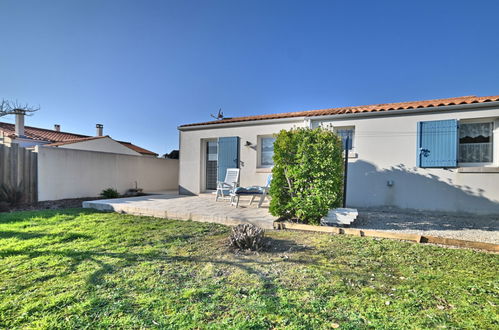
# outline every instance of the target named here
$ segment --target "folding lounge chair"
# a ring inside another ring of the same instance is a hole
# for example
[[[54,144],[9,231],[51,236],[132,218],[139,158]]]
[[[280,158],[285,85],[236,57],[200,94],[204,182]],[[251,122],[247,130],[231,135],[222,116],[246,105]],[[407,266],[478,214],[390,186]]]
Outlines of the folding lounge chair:
[[[270,198],[268,194],[272,178],[272,175],[269,175],[265,186],[254,186],[243,188],[245,187],[239,187],[235,188],[233,192],[230,194],[231,198],[231,204],[237,208],[239,204],[240,196],[251,196],[251,199],[248,205],[252,204],[256,196],[261,196],[258,204],[258,208],[260,208],[266,198]]]
[[[237,187],[239,178],[239,173],[240,169],[236,168],[228,168],[226,172],[225,180],[217,182],[216,201],[220,198],[227,200],[230,199],[230,193]]]

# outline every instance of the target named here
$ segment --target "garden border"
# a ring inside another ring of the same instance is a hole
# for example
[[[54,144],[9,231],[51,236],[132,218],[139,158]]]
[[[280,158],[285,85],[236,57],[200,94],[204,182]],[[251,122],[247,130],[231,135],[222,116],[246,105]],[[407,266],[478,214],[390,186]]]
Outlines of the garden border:
[[[293,230],[308,231],[335,234],[341,234],[352,235],[362,237],[369,237],[384,238],[411,241],[417,243],[428,243],[446,245],[464,248],[468,248],[484,250],[499,253],[499,245],[497,244],[463,240],[416,234],[412,234],[362,229],[319,226],[276,221],[274,224],[274,229],[279,230],[285,230],[283,229]]]

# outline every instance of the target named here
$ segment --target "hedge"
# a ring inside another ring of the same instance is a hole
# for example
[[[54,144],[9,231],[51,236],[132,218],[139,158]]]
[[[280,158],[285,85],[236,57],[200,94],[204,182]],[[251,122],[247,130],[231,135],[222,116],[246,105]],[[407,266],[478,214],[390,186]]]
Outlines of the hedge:
[[[274,166],[272,172],[273,177],[270,188],[271,201],[270,206],[270,214],[286,219],[295,219],[305,223],[319,224],[322,217],[326,215],[331,208],[339,207],[342,203],[343,179],[344,166],[342,141],[337,135],[328,129],[320,128],[313,129],[305,128],[297,128],[289,130],[283,130],[278,133],[274,145]]]

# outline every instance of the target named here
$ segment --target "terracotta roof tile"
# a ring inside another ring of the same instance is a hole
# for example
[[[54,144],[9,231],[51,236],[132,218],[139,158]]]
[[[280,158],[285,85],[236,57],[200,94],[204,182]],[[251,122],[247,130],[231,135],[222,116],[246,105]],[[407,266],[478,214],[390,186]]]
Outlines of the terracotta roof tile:
[[[158,154],[145,149],[133,144],[129,142],[117,141],[119,142],[123,145],[137,152],[142,154],[146,154],[151,155],[158,156]]]
[[[35,127],[25,126],[25,136],[30,139],[41,141],[46,141],[51,142],[50,146],[54,146],[67,144],[100,138],[103,137],[93,137],[85,135],[63,132]],[[135,145],[129,142],[117,141],[123,145],[139,153],[154,156],[158,156],[158,154]],[[15,137],[15,125],[10,123],[0,122],[0,131],[3,131],[6,136]]]
[[[468,96],[429,100],[405,102],[392,103],[357,106],[343,107],[315,110],[311,110],[285,113],[262,115],[228,118],[220,120],[182,125],[179,127],[186,127],[207,125],[227,123],[251,121],[288,118],[297,117],[308,117],[319,116],[336,115],[354,113],[379,112],[416,109],[455,105],[492,102],[499,101],[499,95],[486,97]]]
[[[72,133],[62,132],[47,129],[25,126],[25,137],[35,140],[55,142],[59,142],[68,140],[88,137],[89,136],[77,134]],[[0,122],[0,128],[7,136],[11,137],[15,137],[15,125],[8,123]]]
[[[109,138],[109,136],[105,135],[107,136],[99,136],[82,138],[57,142],[43,145],[46,146],[60,146],[65,145],[82,142],[87,141],[104,138]]]

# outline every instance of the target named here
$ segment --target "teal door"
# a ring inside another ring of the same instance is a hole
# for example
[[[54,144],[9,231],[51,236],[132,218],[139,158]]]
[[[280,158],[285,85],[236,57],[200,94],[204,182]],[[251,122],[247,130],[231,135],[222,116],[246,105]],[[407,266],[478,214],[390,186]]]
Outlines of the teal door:
[[[239,168],[239,137],[222,137],[218,139],[218,181],[224,181],[227,169],[230,168]]]

